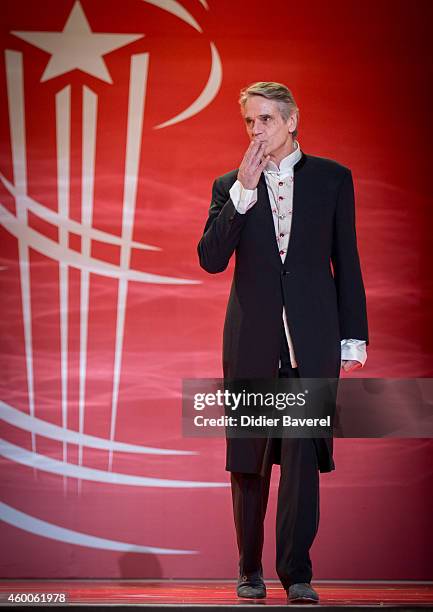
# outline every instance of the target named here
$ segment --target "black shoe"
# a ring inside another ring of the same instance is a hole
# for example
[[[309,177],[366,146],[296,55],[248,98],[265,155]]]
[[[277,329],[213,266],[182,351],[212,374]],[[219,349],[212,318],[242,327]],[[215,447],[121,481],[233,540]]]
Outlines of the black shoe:
[[[318,603],[319,601],[319,596],[318,594],[309,583],[295,583],[289,587],[288,593],[288,598],[291,603],[307,603],[305,604]]]
[[[266,587],[263,578],[262,574],[260,571],[247,575],[241,575],[238,580],[237,587],[237,593],[238,597],[247,598],[260,599],[266,597]]]

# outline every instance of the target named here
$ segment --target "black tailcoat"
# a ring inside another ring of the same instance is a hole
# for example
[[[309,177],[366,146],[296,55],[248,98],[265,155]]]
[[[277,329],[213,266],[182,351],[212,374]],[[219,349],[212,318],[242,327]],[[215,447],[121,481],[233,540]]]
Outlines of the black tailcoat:
[[[278,376],[282,312],[284,303],[300,376],[307,378],[323,377],[338,378],[341,360],[341,339],[350,338],[368,340],[366,301],[356,242],[353,180],[350,170],[332,160],[304,154],[294,168],[293,213],[290,240],[285,260],[282,264],[277,244],[271,208],[265,179],[262,173],[258,186],[258,202],[245,214],[238,214],[230,198],[229,190],[237,178],[237,169],[217,178],[214,182],[208,220],[198,247],[200,265],[211,274],[225,271],[233,252],[237,255],[224,327],[223,344],[223,370],[225,379],[272,378]],[[263,439],[227,439],[227,470],[254,473],[260,473],[268,442]],[[335,468],[332,456],[332,439],[315,439],[321,473]]]

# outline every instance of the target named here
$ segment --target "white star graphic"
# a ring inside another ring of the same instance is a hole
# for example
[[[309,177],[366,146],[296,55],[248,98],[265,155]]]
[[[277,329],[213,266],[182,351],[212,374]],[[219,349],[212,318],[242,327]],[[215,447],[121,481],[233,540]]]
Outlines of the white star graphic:
[[[13,31],[12,34],[52,55],[41,78],[41,83],[75,69],[80,70],[106,82],[112,83],[111,77],[102,56],[143,37],[143,34],[129,34],[95,33],[91,30],[79,0],[74,5],[62,32],[28,31]]]

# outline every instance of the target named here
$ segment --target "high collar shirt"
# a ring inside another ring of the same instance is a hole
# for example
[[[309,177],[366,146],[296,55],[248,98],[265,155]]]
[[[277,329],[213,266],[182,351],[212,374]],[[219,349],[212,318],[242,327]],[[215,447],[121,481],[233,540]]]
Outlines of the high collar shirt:
[[[301,159],[302,155],[299,143],[295,141],[293,151],[280,162],[278,167],[271,159],[265,167],[264,172],[274,224],[275,235],[281,259],[284,263],[287,253],[291,230],[293,209],[294,165]],[[253,190],[244,188],[241,182],[237,180],[230,189],[230,197],[236,210],[240,214],[246,214],[254,205],[257,201],[257,188]],[[364,365],[367,358],[366,341],[355,339],[342,339],[341,344],[341,360],[355,360]],[[297,367],[296,357],[284,306],[282,316],[289,348],[291,365],[293,368]]]

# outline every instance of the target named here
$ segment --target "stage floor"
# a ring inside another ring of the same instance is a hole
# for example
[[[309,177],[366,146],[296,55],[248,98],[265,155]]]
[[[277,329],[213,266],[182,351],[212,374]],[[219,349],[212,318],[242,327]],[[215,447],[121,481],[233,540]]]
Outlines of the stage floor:
[[[273,607],[287,606],[285,593],[278,581],[266,581],[268,595],[265,600],[249,600],[236,598],[234,581],[206,581],[170,580],[164,581],[138,580],[3,580],[0,583],[0,601],[2,605],[8,604],[13,608],[27,604],[40,605],[44,602],[51,602],[50,606],[62,604],[63,597],[55,597],[55,594],[64,594],[67,604],[83,605],[162,606],[168,608],[193,606],[195,608],[220,606],[224,607],[262,605]],[[405,609],[433,607],[433,583],[359,582],[319,582],[313,583],[320,596],[320,608],[335,607],[397,607]],[[12,593],[15,597],[13,602],[8,598]]]

